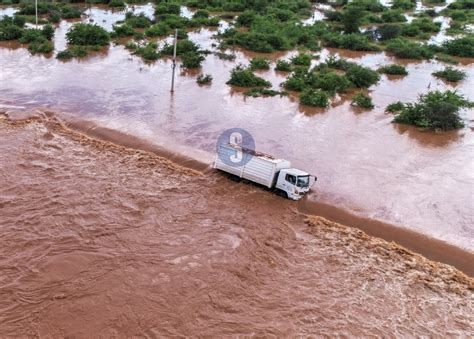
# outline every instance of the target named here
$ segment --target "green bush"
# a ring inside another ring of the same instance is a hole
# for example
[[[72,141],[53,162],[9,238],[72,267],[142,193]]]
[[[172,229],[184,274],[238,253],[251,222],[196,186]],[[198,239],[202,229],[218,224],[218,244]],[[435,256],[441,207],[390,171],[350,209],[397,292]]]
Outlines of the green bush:
[[[253,70],[259,69],[263,70],[267,70],[270,69],[270,65],[268,60],[264,58],[252,58],[250,62],[250,68]]]
[[[205,74],[200,74],[197,78],[196,82],[200,85],[210,84],[212,82],[213,78],[212,76],[208,74],[204,75]]]
[[[161,2],[156,6],[155,10],[155,14],[158,15],[167,14],[171,14],[180,15],[181,7],[180,9],[180,4],[176,3],[167,3]]]
[[[110,40],[110,36],[108,32],[104,29],[97,25],[80,23],[76,23],[66,34],[66,39],[68,44],[75,45],[89,46],[90,45],[103,46],[108,45]]]
[[[127,24],[123,24],[119,26],[115,25],[113,27],[113,34],[112,32],[113,37],[124,37],[133,36],[135,33],[134,29],[130,26]]]
[[[416,1],[414,0],[393,0],[392,3],[392,9],[397,9],[410,10],[415,8],[416,6]]]
[[[182,55],[188,53],[199,53],[200,51],[200,46],[191,41],[186,39],[184,40],[178,40],[177,45],[177,53],[178,55]],[[165,44],[161,50],[160,53],[164,55],[173,55],[174,48],[173,45],[167,44]]]
[[[385,23],[405,22],[408,21],[401,10],[387,10],[382,13],[381,18]]]
[[[48,40],[52,40],[53,36],[54,38],[55,31],[53,27],[50,25],[48,24],[44,26],[41,31],[42,35]]]
[[[402,102],[398,101],[393,103],[392,103],[387,106],[385,110],[385,111],[389,112],[394,113],[401,111],[405,106]]]
[[[98,50],[101,48],[98,46],[88,46],[74,45],[70,45],[67,50],[62,51],[58,52],[56,58],[62,60],[67,60],[73,58],[79,58],[87,56],[90,51],[94,50]]]
[[[377,39],[383,41],[393,39],[401,35],[402,31],[402,29],[400,25],[394,24],[385,24],[380,26],[376,29],[376,33]]]
[[[254,88],[244,93],[245,96],[258,97],[266,96],[266,97],[270,96],[272,97],[277,95],[284,96],[288,95],[288,93],[284,91],[276,91],[271,89],[261,88]]]
[[[346,33],[358,33],[360,25],[361,25],[364,13],[363,9],[358,6],[349,6],[343,11],[341,19],[341,23],[343,24],[345,34]]]
[[[343,35],[338,33],[328,33],[323,36],[324,43],[326,47],[340,48],[345,49],[360,51],[376,51],[380,50],[367,36],[359,33],[347,34]]]
[[[287,78],[285,82],[283,82],[283,84],[284,88],[291,91],[302,91],[307,88],[307,84],[305,78],[298,74],[292,74],[291,76]]]
[[[361,88],[367,88],[376,83],[380,80],[380,76],[377,72],[370,69],[356,64],[353,64],[346,68],[346,76],[349,81],[356,87]]]
[[[309,83],[313,88],[317,88],[322,90],[333,94],[338,93],[344,93],[347,89],[351,87],[351,83],[346,76],[342,75],[338,75],[337,73],[330,71],[322,71],[315,74],[315,76],[310,78]]]
[[[421,44],[404,39],[400,38],[396,38],[388,42],[387,47],[387,51],[391,52],[396,56],[401,58],[420,59],[431,59],[434,54],[429,47]]]
[[[141,13],[138,15],[134,15],[133,13],[129,12],[126,15],[125,24],[133,28],[148,28],[152,23],[150,19],[143,13]]]
[[[301,53],[297,55],[292,57],[291,60],[291,64],[299,66],[310,66],[311,64],[312,56],[308,54]]]
[[[193,18],[209,18],[209,12],[205,10],[200,10],[196,11],[193,15]]]
[[[359,106],[357,107],[368,109],[373,109],[374,107],[373,103],[371,98],[363,93],[359,92],[352,98],[352,105]]]
[[[464,124],[459,114],[460,108],[472,107],[472,103],[456,92],[447,90],[446,92],[436,91],[429,92],[423,95],[420,95],[418,101],[414,103],[406,103],[395,117],[394,121],[398,123],[414,125],[422,128],[436,130],[448,130],[462,128]]]
[[[445,52],[450,55],[462,57],[474,57],[474,35],[471,34],[466,36],[451,40],[445,41],[442,46]]]
[[[279,71],[283,71],[288,72],[292,71],[292,66],[290,62],[285,60],[277,60],[275,70]]]
[[[15,16],[16,17],[4,16],[0,18],[0,41],[10,40],[14,40],[18,39],[22,36],[23,32],[23,28],[25,24],[25,20],[23,18]]]
[[[125,6],[125,4],[123,0],[110,0],[109,4],[108,2],[109,7],[120,8],[124,8]]]
[[[151,26],[145,30],[145,35],[149,37],[163,36],[167,35],[171,33],[171,29],[167,24],[163,22],[158,23]]]
[[[446,67],[444,70],[432,73],[433,76],[440,78],[442,78],[449,81],[456,82],[460,81],[466,78],[466,73],[463,71],[450,67]]]
[[[241,65],[237,65],[231,72],[231,76],[227,84],[242,87],[270,87],[271,83],[264,79],[253,74],[250,68],[246,68]]]
[[[240,14],[237,18],[237,23],[242,26],[250,27],[250,26],[254,21],[257,15],[257,13],[251,10],[247,10]]]
[[[44,54],[50,53],[54,50],[54,46],[53,45],[50,41],[44,40],[42,41],[33,41],[33,42],[29,44],[28,49],[33,55],[39,53],[46,53]]]
[[[25,29],[20,39],[19,38],[19,43],[26,44],[37,41],[38,42],[47,40],[46,39],[43,35],[41,29]]]
[[[182,62],[182,66],[186,68],[197,68],[201,67],[202,62],[205,60],[204,55],[203,57],[200,53],[194,52],[188,52],[181,55]]]
[[[159,59],[160,55],[157,51],[157,44],[155,43],[148,43],[144,46],[138,46],[138,48],[135,48],[135,50],[134,54],[141,56],[144,60],[149,61],[155,61]]]
[[[329,96],[324,92],[319,90],[307,89],[308,90],[304,90],[300,97],[300,103],[304,105],[316,107],[328,107],[329,103]]]
[[[391,64],[379,68],[378,71],[378,72],[386,74],[395,75],[408,75],[408,73],[405,67],[401,65],[395,64]]]
[[[61,18],[66,19],[80,18],[82,13],[81,10],[76,7],[69,5],[66,4],[61,7],[60,8],[59,13]],[[50,14],[50,18],[56,13],[58,12],[53,12]]]

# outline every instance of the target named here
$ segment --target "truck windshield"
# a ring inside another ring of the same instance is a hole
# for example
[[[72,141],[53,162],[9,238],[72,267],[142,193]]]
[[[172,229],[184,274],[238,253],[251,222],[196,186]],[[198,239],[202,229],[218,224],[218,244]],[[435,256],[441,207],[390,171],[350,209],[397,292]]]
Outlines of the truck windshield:
[[[310,182],[309,176],[299,176],[297,180],[297,186],[300,187],[304,188],[309,186],[309,182]]]

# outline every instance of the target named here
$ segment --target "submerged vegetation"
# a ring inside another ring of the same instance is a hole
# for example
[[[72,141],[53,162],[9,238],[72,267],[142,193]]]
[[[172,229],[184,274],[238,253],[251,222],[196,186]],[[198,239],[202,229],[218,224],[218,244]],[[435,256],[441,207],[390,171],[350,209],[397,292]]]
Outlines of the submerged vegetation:
[[[435,91],[429,92],[423,95],[420,95],[418,101],[414,103],[408,103],[404,104],[396,103],[386,109],[388,110],[397,111],[394,122],[412,125],[425,129],[436,130],[449,130],[461,128],[464,124],[459,114],[461,108],[473,107],[473,103],[469,102],[464,96],[458,94],[456,91],[445,91],[447,92]]]
[[[227,84],[251,89],[244,95],[251,96],[264,96],[285,95],[287,91],[298,92],[301,104],[327,108],[332,97],[350,91],[358,90],[351,103],[364,108],[373,107],[370,97],[358,92],[377,83],[380,79],[380,74],[407,75],[407,68],[397,64],[390,64],[375,70],[344,59],[331,56],[321,62],[316,52],[325,47],[372,52],[382,51],[399,58],[424,60],[435,59],[455,64],[458,57],[474,57],[474,36],[467,27],[474,22],[472,0],[458,0],[441,10],[432,8],[414,12],[416,0],[394,0],[386,6],[377,0],[359,0],[317,1],[330,5],[324,10],[325,20],[309,21],[315,1],[303,0],[272,1],[228,0],[189,0],[155,1],[153,16],[132,12],[123,0],[96,0],[111,7],[126,8],[124,19],[114,24],[111,32],[91,23],[75,23],[66,34],[67,49],[58,53],[56,58],[65,60],[77,57],[85,57],[91,52],[106,48],[112,39],[114,44],[121,44],[133,54],[148,62],[172,56],[173,48],[168,39],[178,30],[177,56],[183,68],[200,68],[209,52],[191,40],[195,31],[207,27],[216,40],[212,45],[214,54],[223,60],[235,60],[238,49],[267,53],[279,51],[298,50],[297,54],[275,62],[274,69],[287,77],[281,85],[285,91],[271,90],[271,83],[253,73],[257,70],[269,70],[273,65],[265,55],[253,58],[248,66],[239,65],[233,69]],[[25,23],[34,20],[34,4],[21,4],[16,16],[0,18],[0,40],[16,40],[27,45],[31,53],[49,53],[53,51],[54,28],[46,23],[57,23],[62,19],[80,18],[84,11],[80,6],[53,2],[37,4],[42,29],[26,28]],[[454,38],[435,45],[427,40],[442,29],[440,21],[434,18],[441,15],[449,17]],[[448,67],[432,75],[451,81],[459,81],[465,78],[464,72]],[[199,84],[209,83],[213,78],[202,75],[196,79]],[[438,3],[442,0],[425,0],[426,5]],[[191,11],[183,11],[183,6],[187,6]],[[390,109],[402,110],[399,105]]]
[[[250,67],[246,67],[239,65],[232,69],[230,78],[227,84],[235,86],[244,87],[270,87],[271,83],[264,79],[255,75],[252,71]]]
[[[456,82],[460,81],[466,78],[466,73],[463,71],[450,67],[446,67],[444,70],[432,73],[433,76],[447,80],[447,81]]]
[[[104,47],[109,45],[110,39],[109,33],[104,29],[97,25],[81,23],[77,23],[71,27],[69,31],[66,34],[66,38],[68,45],[67,49],[58,53],[56,57],[59,59],[66,60],[77,57],[85,57],[92,51],[97,51]]]
[[[391,64],[379,68],[378,71],[378,72],[391,75],[408,75],[408,73],[405,67],[401,65],[395,64]]]
[[[54,49],[53,43],[51,41],[54,36],[54,30],[52,26],[48,24],[43,26],[41,29],[31,28],[25,28],[25,20],[20,17],[11,17],[5,16],[0,19],[0,41],[13,40],[17,40],[22,44],[26,44],[31,54],[46,54],[51,53]]]
[[[359,92],[352,98],[352,105],[362,108],[366,109],[370,109],[374,108],[374,106],[371,98],[363,93]]]

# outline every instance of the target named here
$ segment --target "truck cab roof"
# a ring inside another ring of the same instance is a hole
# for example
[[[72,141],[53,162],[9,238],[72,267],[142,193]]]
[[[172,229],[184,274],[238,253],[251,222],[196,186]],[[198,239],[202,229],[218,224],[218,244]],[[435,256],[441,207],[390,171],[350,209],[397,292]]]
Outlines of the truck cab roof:
[[[301,170],[294,168],[288,168],[283,170],[281,170],[290,173],[297,176],[306,176],[310,175],[310,174]]]

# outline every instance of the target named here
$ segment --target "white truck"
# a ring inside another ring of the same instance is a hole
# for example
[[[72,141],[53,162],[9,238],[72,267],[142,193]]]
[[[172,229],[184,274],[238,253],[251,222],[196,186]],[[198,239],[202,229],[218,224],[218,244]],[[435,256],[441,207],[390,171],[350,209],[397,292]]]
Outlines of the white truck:
[[[217,146],[217,152],[214,164],[214,168],[265,186],[270,189],[282,194],[286,197],[293,200],[299,200],[310,190],[310,178],[313,177],[315,182],[318,178],[308,173],[291,167],[290,161],[282,159],[278,159],[268,155],[244,148],[234,144],[221,144]]]

